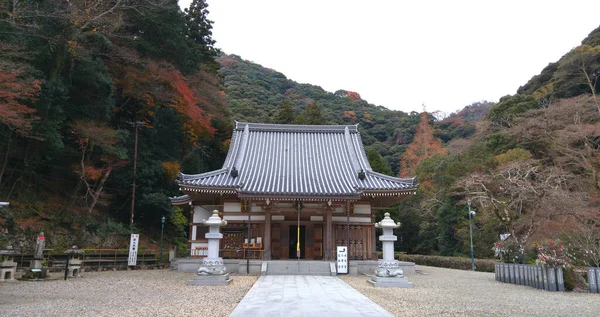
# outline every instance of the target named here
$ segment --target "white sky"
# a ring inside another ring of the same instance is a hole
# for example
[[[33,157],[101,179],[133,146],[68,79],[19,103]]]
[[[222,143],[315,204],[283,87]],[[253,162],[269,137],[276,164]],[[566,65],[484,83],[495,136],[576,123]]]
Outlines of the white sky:
[[[593,30],[599,26],[600,0],[543,1],[533,0],[474,1],[374,0],[208,0],[209,19],[213,21],[213,38],[218,48],[282,73],[292,80],[317,85],[331,92],[341,89],[358,92],[365,101],[392,109],[406,111],[421,111],[424,102],[428,111],[440,110],[449,113],[480,100],[496,101],[504,95],[513,94],[534,75],[576,46]],[[189,5],[192,0],[179,0],[182,7]]]

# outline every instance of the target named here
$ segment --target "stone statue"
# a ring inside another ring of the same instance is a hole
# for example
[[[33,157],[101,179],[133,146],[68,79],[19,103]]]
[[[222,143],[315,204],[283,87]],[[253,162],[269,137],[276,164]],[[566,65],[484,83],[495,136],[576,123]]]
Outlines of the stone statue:
[[[34,254],[34,259],[37,260],[42,260],[44,259],[43,254],[45,247],[45,239],[44,234],[45,233],[41,232],[40,233],[36,240],[36,244]]]

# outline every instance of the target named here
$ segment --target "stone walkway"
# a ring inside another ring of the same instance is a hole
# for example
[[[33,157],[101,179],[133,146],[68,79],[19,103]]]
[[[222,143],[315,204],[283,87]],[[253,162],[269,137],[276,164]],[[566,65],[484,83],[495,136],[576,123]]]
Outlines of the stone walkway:
[[[308,316],[312,317],[321,316],[394,316],[344,282],[337,277],[319,276],[308,276],[288,275],[286,276],[261,276],[238,305],[230,316],[283,316],[287,317],[298,316]]]

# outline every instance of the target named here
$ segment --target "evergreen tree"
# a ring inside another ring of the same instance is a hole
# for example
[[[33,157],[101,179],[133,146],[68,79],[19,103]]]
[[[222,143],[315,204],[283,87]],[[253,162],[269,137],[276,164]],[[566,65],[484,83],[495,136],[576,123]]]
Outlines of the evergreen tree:
[[[218,54],[218,50],[213,45],[217,42],[212,39],[212,21],[207,18],[209,13],[208,9],[208,5],[205,0],[193,0],[189,8],[184,9],[187,28],[187,37],[197,45],[201,53],[200,62],[208,66],[209,70],[216,71],[218,68],[218,63],[214,60]]]
[[[393,174],[392,170],[391,169],[387,163],[383,158],[375,149],[371,148],[369,148],[366,152],[368,160],[370,164],[372,169],[376,172],[392,176]]]
[[[313,103],[306,107],[302,114],[297,118],[296,123],[310,125],[322,125],[327,123],[321,112],[321,110],[314,101]]]
[[[282,102],[277,111],[277,113],[275,119],[275,123],[280,124],[289,124],[293,122],[295,117],[293,108],[289,101],[287,99]]]

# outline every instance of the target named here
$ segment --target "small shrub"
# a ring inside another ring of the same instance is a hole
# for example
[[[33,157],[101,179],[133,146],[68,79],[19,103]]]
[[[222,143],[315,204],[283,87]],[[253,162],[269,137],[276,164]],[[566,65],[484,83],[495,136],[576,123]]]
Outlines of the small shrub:
[[[568,291],[572,291],[575,287],[576,283],[576,274],[573,269],[574,268],[568,268],[563,270],[563,276],[565,289]]]
[[[408,254],[402,254],[402,261],[414,262],[419,265],[447,268],[465,270],[471,270],[472,268],[470,258],[439,256],[424,255]],[[496,260],[487,259],[475,259],[475,265],[476,271],[487,272],[494,272]]]

